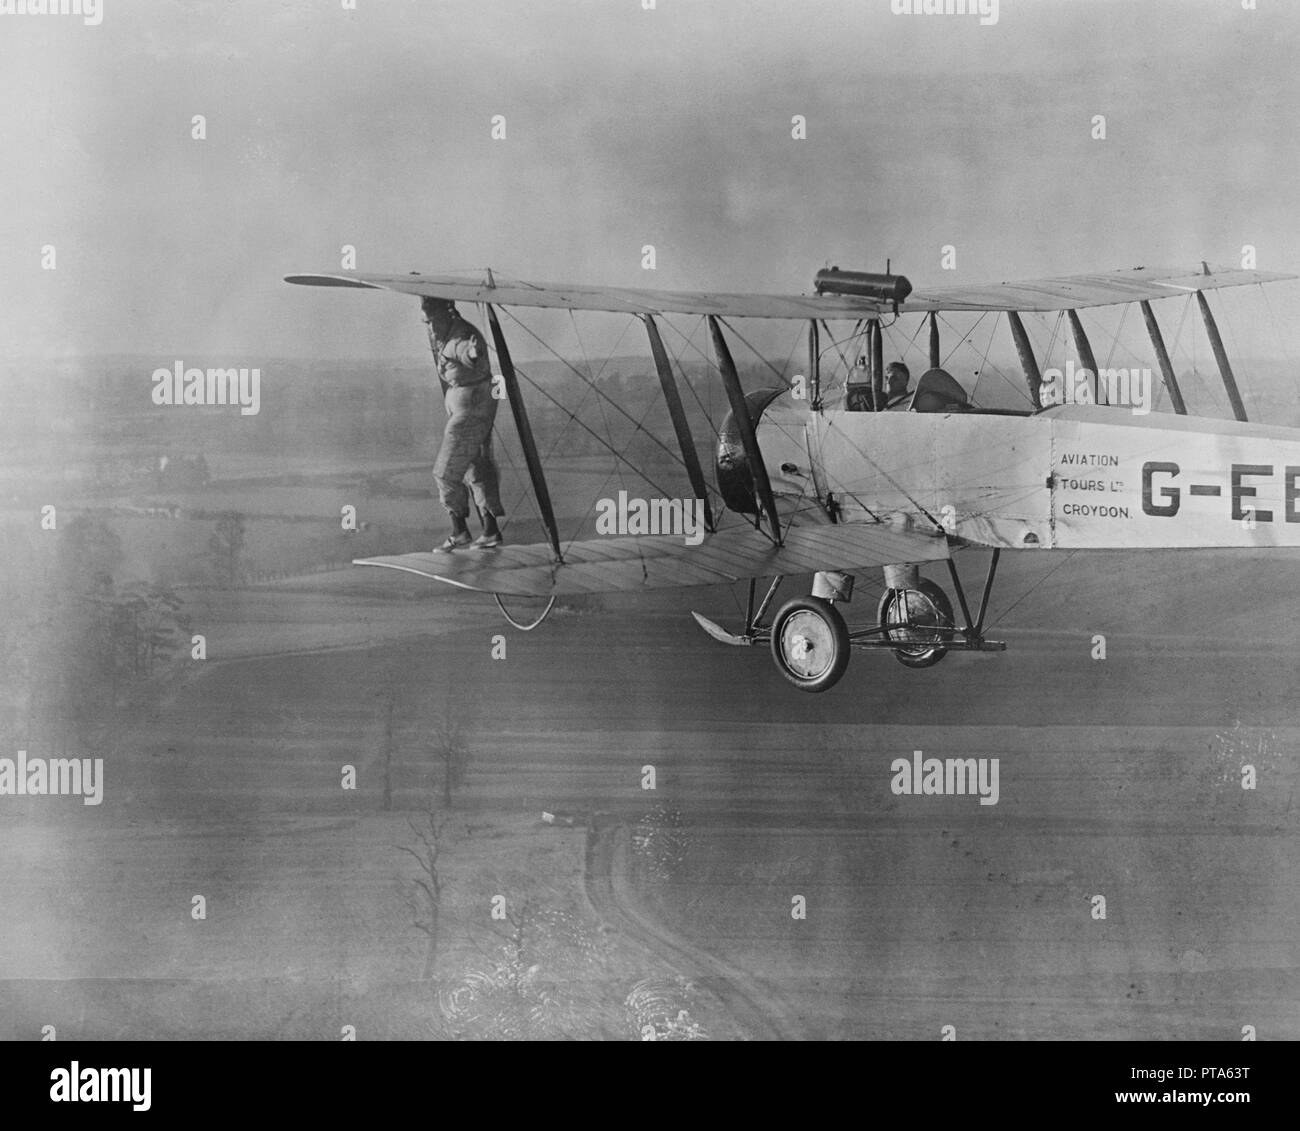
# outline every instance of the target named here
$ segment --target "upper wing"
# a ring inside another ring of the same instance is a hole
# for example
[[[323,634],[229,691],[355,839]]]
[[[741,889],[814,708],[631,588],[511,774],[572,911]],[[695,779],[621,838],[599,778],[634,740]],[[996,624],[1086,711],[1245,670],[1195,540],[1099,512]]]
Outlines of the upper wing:
[[[932,290],[923,294],[913,293],[899,308],[908,311],[1058,311],[1166,298],[1199,291],[1294,279],[1294,275],[1242,270],[1188,273],[1166,269],[1135,268],[1105,273]]]
[[[409,275],[345,274],[306,274],[285,276],[287,282],[303,285],[390,290],[453,301],[640,314],[669,313],[784,319],[838,319],[867,317],[889,311],[892,306],[867,297],[831,295],[784,295],[684,292],[524,281],[454,275]],[[1158,299],[1204,290],[1293,279],[1294,275],[1238,270],[1192,273],[1146,267],[1107,273],[948,288],[913,294],[898,307],[903,311],[1054,311]]]
[[[640,314],[674,313],[780,319],[855,318],[879,312],[881,306],[872,299],[840,296],[803,296],[685,292],[555,283],[534,283],[496,278],[490,286],[484,279],[462,276],[412,274],[406,275],[286,275],[286,282],[304,285],[383,289],[459,302],[481,302],[507,306],[525,306]]]
[[[707,535],[699,545],[688,546],[680,536],[620,536],[572,543],[564,549],[564,563],[554,563],[549,546],[542,544],[506,547],[486,552],[415,553],[358,560],[354,564],[394,568],[475,591],[538,597],[720,584],[745,578],[791,575],[827,570],[845,572],[886,565],[948,559],[947,539],[875,524],[845,524],[793,528],[787,532],[783,546],[777,547],[759,530],[740,528]]]

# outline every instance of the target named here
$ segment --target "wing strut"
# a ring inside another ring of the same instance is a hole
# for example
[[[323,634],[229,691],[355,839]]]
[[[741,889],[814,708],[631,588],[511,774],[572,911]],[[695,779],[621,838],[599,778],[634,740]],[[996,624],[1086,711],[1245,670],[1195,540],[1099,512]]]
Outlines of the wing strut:
[[[1043,407],[1041,400],[1041,375],[1033,353],[1032,346],[1018,312],[1008,311],[1008,318],[1017,351],[1028,386],[1033,409],[1039,410]]]
[[[755,430],[732,356],[715,316],[709,314],[707,317],[717,362],[736,426],[740,432],[742,443],[760,504],[770,523],[773,538],[778,546],[782,543],[780,522],[770,482],[758,443]]]
[[[486,302],[485,306],[501,371],[512,413],[523,450],[533,490],[556,561],[562,561],[558,530],[540,459],[509,350],[493,305]]]
[[[1207,334],[1236,420],[1240,422],[1247,422],[1247,416],[1216,322],[1203,292],[1198,290],[1197,298]]]
[[[1076,311],[1070,308],[1067,314],[1075,347],[1080,363],[1092,376],[1095,404],[1108,403],[1104,387],[1089,340]]]
[[[937,320],[937,312],[931,311],[929,315],[929,369],[936,369],[941,367],[940,335]]]
[[[868,324],[872,404],[875,411],[883,411],[886,406],[887,398],[884,387],[883,340],[879,318],[872,318]]]
[[[647,314],[643,316],[657,372],[672,424],[687,472],[694,497],[703,501],[705,529],[712,532],[715,528],[703,472],[669,358],[653,315]]]
[[[809,385],[808,393],[810,406],[814,411],[820,411],[822,407],[820,373],[820,353],[818,321],[812,318],[809,322],[808,336],[809,371],[808,375]]]
[[[1140,305],[1146,326],[1158,363],[1164,383],[1169,393],[1171,402],[1176,413],[1185,416],[1187,411],[1158,322],[1148,300],[1140,300]]]

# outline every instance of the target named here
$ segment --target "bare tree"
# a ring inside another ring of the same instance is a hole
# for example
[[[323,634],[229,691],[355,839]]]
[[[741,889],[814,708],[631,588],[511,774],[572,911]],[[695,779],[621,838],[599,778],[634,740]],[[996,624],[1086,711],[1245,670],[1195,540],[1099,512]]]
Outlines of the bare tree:
[[[492,928],[492,932],[504,940],[506,949],[505,966],[511,991],[517,999],[524,997],[525,984],[532,970],[528,962],[538,923],[537,907],[532,897],[525,897],[519,904],[517,910],[511,910],[508,904],[505,914],[505,927],[501,929]]]
[[[221,581],[226,588],[237,588],[241,577],[241,560],[246,540],[245,521],[243,515],[233,510],[224,514],[217,522],[208,544],[208,552],[214,563]]]
[[[63,593],[69,590],[76,594],[112,592],[114,576],[124,560],[124,554],[119,536],[102,519],[81,515],[71,522],[60,540],[56,564],[58,587],[56,592]]]
[[[438,814],[431,805],[419,818],[408,818],[408,824],[418,843],[414,846],[399,846],[399,850],[411,856],[419,866],[420,874],[413,879],[412,897],[413,925],[428,937],[428,946],[422,980],[429,980],[436,961],[442,913],[442,901],[444,882],[440,869],[440,862],[446,818]]]
[[[452,701],[449,697],[444,702],[442,713],[433,730],[432,747],[435,755],[442,764],[442,794],[444,807],[450,808],[453,804],[453,792],[463,784],[467,774],[471,753],[466,737],[467,723],[453,710]]]
[[[396,750],[395,727],[395,720],[397,697],[396,684],[390,683],[384,694],[384,731],[382,751],[383,755],[383,810],[390,811],[392,807],[392,783],[391,776],[393,756]]]
[[[182,599],[169,588],[145,582],[134,582],[124,588],[113,600],[123,612],[117,625],[122,637],[119,644],[128,652],[132,674],[150,676],[159,659],[168,659],[181,649],[189,627],[184,615]]]

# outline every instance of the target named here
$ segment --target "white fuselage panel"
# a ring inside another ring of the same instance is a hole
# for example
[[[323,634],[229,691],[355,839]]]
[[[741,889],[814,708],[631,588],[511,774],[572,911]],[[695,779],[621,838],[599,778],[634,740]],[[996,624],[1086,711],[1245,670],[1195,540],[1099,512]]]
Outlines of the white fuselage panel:
[[[757,432],[774,491],[786,502],[832,493],[845,521],[870,521],[876,516],[929,529],[937,521],[951,534],[981,544],[1009,548],[1255,547],[1300,545],[1300,430],[1159,413],[1137,415],[1119,407],[1061,406],[1030,416],[888,412],[811,411],[783,397],[766,411]]]

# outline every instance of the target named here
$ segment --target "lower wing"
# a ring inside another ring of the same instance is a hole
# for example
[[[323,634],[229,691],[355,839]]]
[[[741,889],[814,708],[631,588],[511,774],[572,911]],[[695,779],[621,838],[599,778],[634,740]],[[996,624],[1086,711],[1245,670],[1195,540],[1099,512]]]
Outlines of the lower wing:
[[[845,524],[792,528],[778,547],[762,531],[746,528],[709,534],[698,545],[688,545],[682,536],[619,536],[570,543],[564,550],[564,561],[556,563],[548,544],[504,547],[487,551],[462,550],[449,553],[414,553],[357,560],[354,564],[387,568],[411,573],[470,590],[508,595],[541,597],[721,584],[748,578],[830,571],[846,572],[888,565],[944,560],[950,556],[946,538],[874,524]]]

